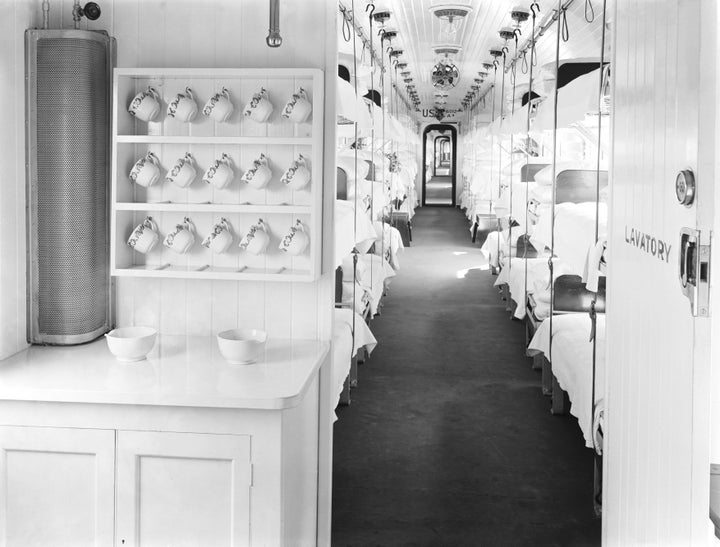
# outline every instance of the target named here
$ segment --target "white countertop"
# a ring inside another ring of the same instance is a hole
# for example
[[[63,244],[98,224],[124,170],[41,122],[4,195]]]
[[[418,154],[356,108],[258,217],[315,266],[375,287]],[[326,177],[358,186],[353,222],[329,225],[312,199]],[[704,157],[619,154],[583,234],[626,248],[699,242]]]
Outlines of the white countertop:
[[[220,355],[215,337],[200,337],[160,335],[154,348],[145,360],[132,363],[120,363],[111,354],[104,339],[77,346],[34,346],[0,362],[0,400],[175,406],[244,409],[282,409],[297,406],[328,353],[329,343],[312,340],[268,340],[264,354],[255,363],[247,365],[230,365]]]

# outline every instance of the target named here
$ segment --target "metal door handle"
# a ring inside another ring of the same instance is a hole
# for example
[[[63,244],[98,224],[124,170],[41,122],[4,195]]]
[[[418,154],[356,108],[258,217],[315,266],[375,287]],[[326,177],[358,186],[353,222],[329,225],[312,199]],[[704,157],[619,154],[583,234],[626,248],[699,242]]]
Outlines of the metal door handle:
[[[709,316],[709,292],[710,244],[701,244],[701,231],[682,227],[680,237],[679,268],[679,277],[683,293],[691,302],[691,311],[694,316]]]

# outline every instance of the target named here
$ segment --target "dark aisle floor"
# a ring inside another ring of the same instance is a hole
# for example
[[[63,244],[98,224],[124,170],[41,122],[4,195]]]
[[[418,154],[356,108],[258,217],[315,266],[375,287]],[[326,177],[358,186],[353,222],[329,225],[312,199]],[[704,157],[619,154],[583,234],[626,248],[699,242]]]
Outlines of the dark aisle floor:
[[[548,399],[540,393],[540,377],[524,354],[524,325],[511,321],[493,285],[494,277],[481,268],[485,261],[470,240],[467,221],[459,210],[452,208],[420,208],[413,222],[413,244],[400,255],[401,269],[391,285],[382,313],[370,325],[380,344],[369,361],[360,367],[358,388],[352,391],[352,406],[339,409],[334,440],[333,546],[393,546],[600,545],[600,520],[592,516],[592,452],[585,447],[575,418],[551,416]]]
[[[452,180],[450,176],[434,176],[425,184],[425,200],[426,204],[439,205],[452,205]]]

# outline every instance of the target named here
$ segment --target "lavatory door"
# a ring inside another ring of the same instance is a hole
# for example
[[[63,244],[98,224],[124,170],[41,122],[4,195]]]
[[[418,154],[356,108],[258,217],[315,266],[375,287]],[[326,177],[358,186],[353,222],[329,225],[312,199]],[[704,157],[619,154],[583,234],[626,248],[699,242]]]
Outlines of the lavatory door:
[[[705,545],[712,540],[712,528],[709,516],[710,426],[710,316],[714,311],[707,295],[713,271],[709,253],[713,223],[713,187],[717,174],[717,86],[715,80],[718,46],[715,25],[719,8],[715,2],[665,0],[649,3],[617,2],[613,23],[615,34],[613,72],[613,154],[607,295],[606,427],[604,459],[603,545]]]

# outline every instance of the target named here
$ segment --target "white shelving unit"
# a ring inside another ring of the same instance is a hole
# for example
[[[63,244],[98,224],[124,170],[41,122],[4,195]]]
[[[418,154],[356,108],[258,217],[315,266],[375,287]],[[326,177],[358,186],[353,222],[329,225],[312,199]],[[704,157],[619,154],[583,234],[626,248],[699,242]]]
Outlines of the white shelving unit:
[[[271,281],[313,281],[319,276],[321,254],[323,159],[323,72],[316,69],[118,69],[114,73],[111,245],[111,274],[117,276]],[[150,215],[158,226],[162,238],[186,217],[190,217],[197,230],[196,242],[186,254],[178,254],[159,243],[147,254],[138,253],[126,244],[131,231]],[[157,90],[162,100],[161,111],[154,122],[145,123],[130,115],[127,108],[134,96],[150,86]],[[129,174],[135,162],[151,150],[161,163],[161,180],[146,189],[131,182]],[[265,254],[257,256],[247,254],[237,247],[243,236],[261,217],[269,229],[272,238]],[[201,246],[201,242],[222,216],[230,221],[235,239],[228,252],[218,255]],[[166,115],[168,103],[187,87],[191,88],[200,109],[192,123],[182,123]],[[231,157],[236,177],[226,188],[217,189],[201,181],[202,173],[224,153]],[[164,181],[165,174],[187,151],[193,155],[198,173],[196,180],[186,189]],[[206,101],[225,86],[229,91],[235,110],[226,123],[218,123],[201,113]],[[291,191],[279,179],[300,153],[308,160],[312,175],[311,182],[303,190]],[[301,86],[314,106],[306,123],[295,124],[281,117],[283,106]],[[311,243],[302,255],[293,257],[279,250],[278,244],[298,219],[304,224]],[[274,176],[264,190],[252,189],[240,178],[262,152],[268,159]],[[263,87],[275,109],[266,123],[257,123],[243,116],[244,105]]]

